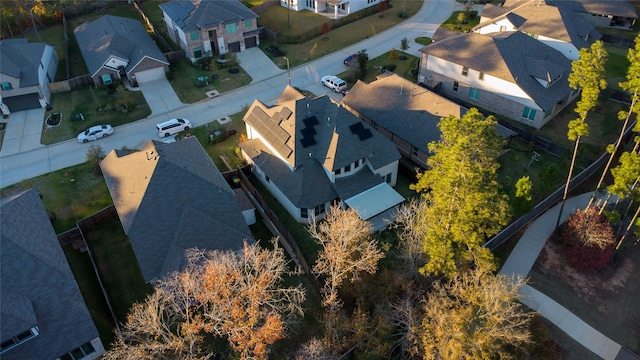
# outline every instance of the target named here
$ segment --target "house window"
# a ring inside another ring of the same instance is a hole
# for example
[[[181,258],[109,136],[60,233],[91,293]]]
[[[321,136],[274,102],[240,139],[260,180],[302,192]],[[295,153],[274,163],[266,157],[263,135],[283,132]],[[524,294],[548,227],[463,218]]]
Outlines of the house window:
[[[337,169],[333,172],[337,175],[341,174],[341,170],[343,169],[340,168],[338,169]]]
[[[478,79],[481,81],[485,80],[484,79],[484,74],[483,72],[479,72]]]
[[[200,47],[194,47],[193,50],[194,54],[194,58],[201,58],[202,56],[202,51]]]
[[[388,173],[390,174],[385,175],[385,182],[387,183],[391,183],[392,177],[392,173]]]
[[[325,205],[323,204],[314,208],[314,214],[315,216],[319,216],[321,214],[325,213]]]
[[[10,90],[13,89],[11,84],[12,83],[4,81],[6,82],[2,82],[2,89],[6,91],[6,90]]]
[[[244,28],[246,29],[250,29],[252,26],[252,22],[249,18],[248,20],[244,20]]]
[[[349,164],[345,166],[344,168],[345,170],[343,171],[348,172],[351,170],[351,164]]]
[[[456,81],[454,81],[453,84],[453,91],[456,92],[458,91],[459,83]]]
[[[355,162],[354,163],[354,169],[357,169],[360,165],[359,160]]]
[[[199,39],[199,33],[197,32],[191,32],[190,34],[190,38],[193,42],[194,41]]]
[[[307,0],[306,3],[306,5],[307,7],[315,9],[316,8],[316,4],[315,0]]]
[[[417,157],[419,153],[419,149],[415,147],[412,147],[412,155],[415,157]]]
[[[232,23],[230,24],[226,24],[225,27],[226,33],[229,34],[236,33],[237,31],[237,25],[236,23]]]
[[[215,31],[211,30],[209,32],[208,30],[208,35],[209,39],[211,39],[215,38]]]
[[[106,74],[102,75],[102,80],[104,85],[111,85],[112,83],[112,79],[110,74]]]
[[[306,208],[301,208],[300,210],[300,214],[301,218],[306,219],[308,218],[308,209]]]
[[[61,356],[60,357],[61,360],[78,360],[83,359],[95,352],[95,349],[91,343],[89,342],[84,344],[68,353]]]
[[[535,119],[536,114],[536,110],[528,107],[525,107],[523,112],[522,117],[532,121]]]
[[[469,93],[469,97],[476,100],[479,100],[480,96],[480,89],[472,88],[470,88]]]
[[[468,76],[469,70],[469,68],[465,66],[465,67],[462,68],[462,70],[461,75],[464,76]]]
[[[499,31],[501,32],[505,32],[506,30],[506,26],[500,26],[500,27]]]
[[[10,349],[37,336],[39,335],[39,330],[37,326],[30,329],[19,334],[5,341],[0,344],[0,354],[1,354]]]
[[[265,174],[265,180],[268,184],[270,182],[270,178]]]

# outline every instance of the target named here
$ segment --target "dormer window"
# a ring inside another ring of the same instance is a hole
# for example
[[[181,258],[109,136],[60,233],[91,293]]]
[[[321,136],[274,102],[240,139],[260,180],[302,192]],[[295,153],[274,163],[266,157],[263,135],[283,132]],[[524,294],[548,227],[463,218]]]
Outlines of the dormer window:
[[[13,88],[10,82],[4,81],[6,82],[2,82],[2,90],[9,91],[7,90],[12,90]]]
[[[5,341],[0,344],[0,354],[1,354],[39,335],[39,330],[37,326],[35,326],[28,330],[14,336]]]
[[[469,68],[465,66],[465,67],[462,68],[462,70],[461,75],[464,76],[468,76],[469,70]]]

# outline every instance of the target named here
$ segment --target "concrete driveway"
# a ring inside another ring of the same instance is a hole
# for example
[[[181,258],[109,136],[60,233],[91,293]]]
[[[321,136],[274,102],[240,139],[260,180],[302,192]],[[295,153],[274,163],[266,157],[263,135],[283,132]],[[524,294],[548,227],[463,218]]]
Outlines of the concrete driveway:
[[[35,109],[20,111],[11,114],[7,122],[2,147],[0,151],[0,156],[5,156],[20,153],[39,148],[44,147],[40,142],[43,127],[45,110],[44,108]],[[63,118],[63,121],[70,121],[68,119]]]
[[[155,116],[167,113],[185,106],[180,100],[168,80],[165,78],[163,79],[140,83],[138,89],[132,88],[130,89],[134,91],[142,91],[144,97],[150,107],[152,112],[150,116]]]
[[[251,84],[282,74],[287,71],[279,68],[272,61],[262,50],[257,47],[247,49],[244,51],[236,54],[241,66],[252,78]]]

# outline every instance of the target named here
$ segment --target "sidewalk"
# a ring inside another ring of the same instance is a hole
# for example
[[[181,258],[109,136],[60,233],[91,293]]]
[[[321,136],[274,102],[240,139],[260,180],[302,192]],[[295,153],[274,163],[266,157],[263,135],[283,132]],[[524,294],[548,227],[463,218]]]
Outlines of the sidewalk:
[[[521,292],[524,297],[523,303],[553,323],[575,340],[597,355],[607,360],[635,359],[629,356],[629,352],[620,345],[599,332],[552,299],[528,285],[524,285]],[[557,205],[536,219],[526,230],[511,253],[500,271],[503,275],[527,277],[545,243],[555,229],[560,205]],[[576,209],[582,209],[586,207],[592,193],[587,193],[566,200],[561,218],[561,222],[565,221]]]

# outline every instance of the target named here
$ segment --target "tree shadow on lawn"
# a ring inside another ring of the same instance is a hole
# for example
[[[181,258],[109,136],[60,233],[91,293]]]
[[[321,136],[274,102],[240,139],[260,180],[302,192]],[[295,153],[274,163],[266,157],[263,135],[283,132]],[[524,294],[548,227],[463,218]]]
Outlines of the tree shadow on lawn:
[[[529,275],[531,280],[530,285],[539,290],[562,305],[581,319],[614,341],[636,353],[640,353],[640,308],[637,304],[637,300],[640,296],[640,269],[637,264],[640,264],[640,250],[636,247],[616,268],[611,264],[602,272],[586,275],[578,272],[569,266],[560,251],[560,244],[550,239],[546,244]]]

